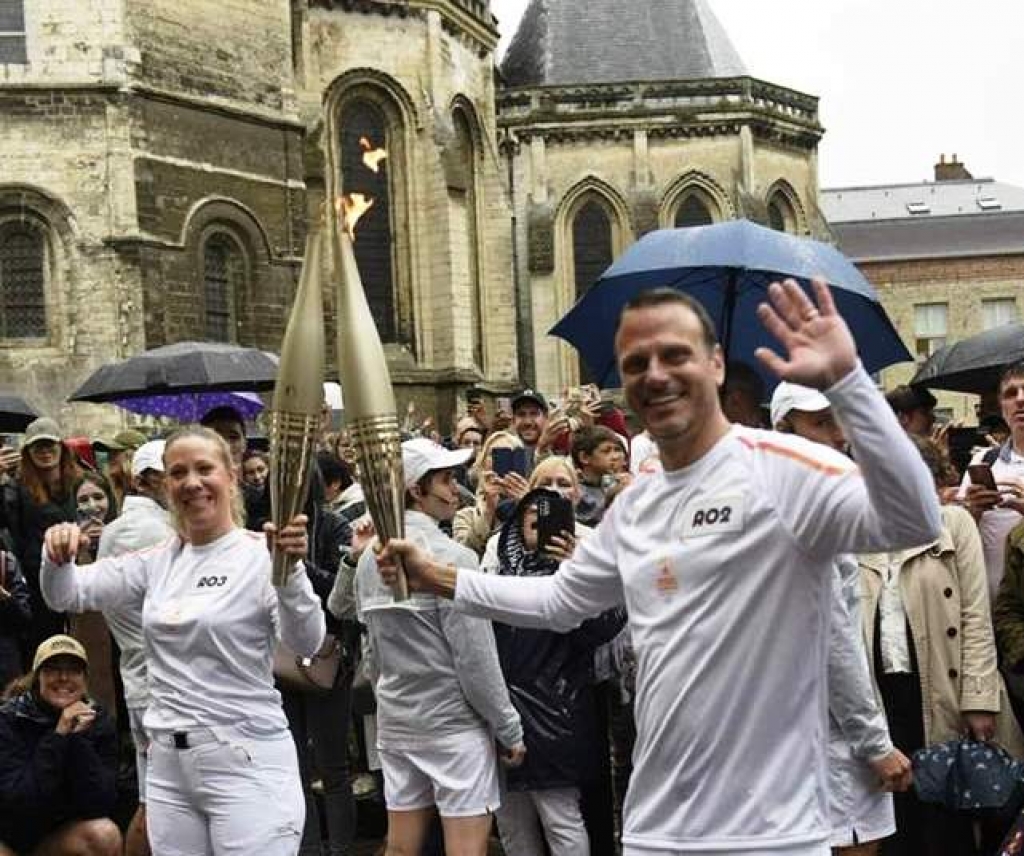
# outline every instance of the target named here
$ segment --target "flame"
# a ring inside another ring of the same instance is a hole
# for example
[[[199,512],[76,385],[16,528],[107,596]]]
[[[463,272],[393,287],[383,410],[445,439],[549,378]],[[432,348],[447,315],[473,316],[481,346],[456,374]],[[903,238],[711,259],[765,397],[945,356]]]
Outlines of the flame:
[[[372,143],[365,137],[360,137],[359,144],[363,151],[363,156],[362,158],[364,165],[374,173],[379,173],[382,160],[387,159],[387,153],[385,149],[379,147],[374,148]]]
[[[342,220],[344,229],[352,240],[355,241],[355,228],[358,222],[374,204],[374,200],[361,193],[352,193],[340,197],[336,203],[336,209]]]

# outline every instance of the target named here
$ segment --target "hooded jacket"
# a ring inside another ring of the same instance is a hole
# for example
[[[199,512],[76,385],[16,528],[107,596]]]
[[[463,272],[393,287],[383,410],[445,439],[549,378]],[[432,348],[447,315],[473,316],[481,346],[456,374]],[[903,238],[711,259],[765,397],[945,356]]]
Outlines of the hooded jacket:
[[[63,735],[55,733],[60,712],[39,701],[31,690],[0,705],[0,840],[19,851],[29,851],[45,836],[69,821],[109,817],[114,811],[116,799],[115,777],[117,764],[116,735],[112,719],[100,708],[91,728],[79,733]]]
[[[594,747],[599,745],[596,700],[593,693],[593,654],[598,647],[614,638],[625,625],[625,610],[615,608],[567,633],[516,627],[494,621],[493,626],[499,660],[512,702],[522,719],[527,755],[523,764],[506,772],[509,790],[537,790],[572,787],[591,781],[598,771]],[[545,576],[555,573],[560,562],[541,553],[527,551],[522,537],[523,512],[547,490],[535,490],[524,497],[496,536],[498,565],[494,572],[507,576]]]

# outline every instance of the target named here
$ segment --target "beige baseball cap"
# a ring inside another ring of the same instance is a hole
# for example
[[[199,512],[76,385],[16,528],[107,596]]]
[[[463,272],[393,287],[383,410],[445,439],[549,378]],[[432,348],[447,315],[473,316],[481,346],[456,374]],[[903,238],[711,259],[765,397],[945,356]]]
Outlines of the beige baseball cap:
[[[38,646],[34,655],[32,670],[34,674],[49,660],[59,656],[71,656],[80,659],[87,668],[89,663],[85,648],[73,637],[66,635],[56,635],[47,639]]]

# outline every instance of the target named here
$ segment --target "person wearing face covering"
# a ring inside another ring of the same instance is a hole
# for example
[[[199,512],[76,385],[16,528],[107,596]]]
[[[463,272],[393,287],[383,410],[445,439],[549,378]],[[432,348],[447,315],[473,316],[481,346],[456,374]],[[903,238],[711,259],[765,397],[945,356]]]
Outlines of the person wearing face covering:
[[[581,786],[598,775],[599,719],[593,687],[593,655],[596,648],[616,636],[624,624],[624,615],[614,610],[568,633],[518,628],[498,622],[493,623],[498,655],[511,698],[522,719],[527,753],[523,766],[507,771],[503,799],[496,816],[506,856],[528,856],[544,852],[545,841],[552,856],[588,856],[590,843],[581,811]],[[521,501],[493,539],[496,549],[487,551],[495,564],[482,569],[503,576],[546,576],[554,573],[562,561],[570,556],[574,539],[568,532],[542,550],[538,547],[537,516],[538,500],[560,496],[554,490],[543,488],[532,490]]]

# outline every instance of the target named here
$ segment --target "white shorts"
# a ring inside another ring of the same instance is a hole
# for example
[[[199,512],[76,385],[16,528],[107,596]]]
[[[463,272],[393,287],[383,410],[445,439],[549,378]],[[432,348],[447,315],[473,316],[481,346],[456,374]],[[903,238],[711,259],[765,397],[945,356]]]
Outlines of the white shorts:
[[[138,802],[143,805],[146,801],[146,785],[149,741],[143,726],[143,719],[146,707],[127,707],[130,730],[136,754],[137,781],[138,793]]]
[[[412,811],[436,806],[441,817],[470,817],[493,813],[501,804],[494,739],[485,731],[472,731],[426,742],[414,747],[378,746],[383,773],[386,805],[389,811]]]

